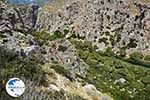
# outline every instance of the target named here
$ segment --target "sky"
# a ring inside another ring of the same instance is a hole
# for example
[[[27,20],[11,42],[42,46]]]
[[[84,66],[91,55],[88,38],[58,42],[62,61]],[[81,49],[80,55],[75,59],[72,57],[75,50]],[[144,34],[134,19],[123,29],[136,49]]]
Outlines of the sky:
[[[50,0],[6,0],[10,3],[15,4],[33,4],[31,3],[37,4],[41,6],[42,6],[48,1]]]

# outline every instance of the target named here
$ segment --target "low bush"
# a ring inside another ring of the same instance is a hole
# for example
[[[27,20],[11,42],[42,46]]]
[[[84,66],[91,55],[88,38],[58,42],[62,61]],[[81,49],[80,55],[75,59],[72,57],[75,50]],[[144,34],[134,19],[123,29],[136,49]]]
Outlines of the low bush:
[[[61,75],[66,77],[72,81],[74,80],[74,79],[70,71],[63,66],[61,65],[55,64],[54,66],[54,64],[49,67],[53,68],[57,73],[61,74]]]
[[[65,46],[59,45],[58,50],[59,51],[65,52],[67,49],[67,47]]]
[[[150,55],[146,55],[144,58],[144,60],[149,61],[150,61]]]
[[[64,34],[57,30],[58,31],[53,32],[55,33],[50,33],[43,31],[44,32],[39,32],[33,31],[32,34],[40,45],[42,45],[46,43],[47,43],[48,40],[51,41],[62,38],[64,38],[66,34]]]
[[[17,58],[15,57],[17,56],[15,52],[13,50],[9,50],[8,48],[4,46],[0,46],[0,68],[5,66],[5,64]]]

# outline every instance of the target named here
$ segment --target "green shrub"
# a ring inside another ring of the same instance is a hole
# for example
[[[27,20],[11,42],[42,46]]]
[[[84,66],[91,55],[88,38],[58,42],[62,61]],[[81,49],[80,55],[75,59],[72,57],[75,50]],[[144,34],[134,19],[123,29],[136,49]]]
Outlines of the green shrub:
[[[70,39],[70,42],[78,49],[82,48],[84,50],[88,50],[90,52],[94,51],[98,48],[94,47],[96,48],[93,47],[91,42],[89,41],[84,40],[86,41],[78,41],[74,39]]]
[[[80,58],[84,59],[88,59],[87,58],[89,54],[89,52],[88,51],[78,50],[77,51],[78,53]]]
[[[96,66],[98,63],[98,61],[94,59],[90,59],[90,58],[91,57],[87,58],[86,62],[88,62],[86,63],[92,67]]]
[[[36,62],[28,60],[23,60],[25,61],[14,61],[7,63],[5,68],[2,69],[1,73],[1,77],[3,77],[3,79],[7,79],[9,77],[16,76],[21,77],[19,76],[24,77],[28,79],[35,80],[39,81],[41,77],[43,74],[42,70],[41,69],[41,65]]]
[[[56,64],[54,65],[49,66],[52,68],[58,73],[70,79],[71,81],[74,80],[71,73],[68,69],[64,68],[64,66]]]
[[[56,31],[52,34],[53,33],[49,33],[44,31],[43,32],[39,32],[33,31],[32,34],[40,45],[42,45],[46,43],[47,43],[48,40],[51,41],[62,38],[64,38],[66,34],[64,34],[57,30],[58,31]]]
[[[137,46],[137,42],[136,44],[137,41],[136,40],[131,38],[129,43],[126,45],[130,48],[136,48]]]
[[[144,60],[149,61],[150,61],[150,55],[146,55],[144,58]]]
[[[11,61],[15,59],[16,59],[16,53],[12,50],[10,50],[4,46],[0,46],[0,67],[3,66],[4,67],[6,63]]]
[[[68,29],[64,29],[64,34],[68,34],[69,32],[69,30]]]
[[[129,55],[130,57],[130,59],[143,59],[143,57],[144,57],[142,53],[138,52],[134,52]]]
[[[105,51],[104,53],[106,57],[107,56],[111,57],[115,56],[114,52],[113,52],[111,47],[108,47]]]
[[[64,34],[57,30],[57,31],[54,32],[53,35],[50,36],[49,40],[52,40],[50,41],[57,39],[64,38],[66,34]]]
[[[142,82],[145,84],[150,84],[150,75],[148,75],[142,78]]]
[[[65,46],[59,45],[58,50],[59,51],[65,52],[67,49],[67,47]]]

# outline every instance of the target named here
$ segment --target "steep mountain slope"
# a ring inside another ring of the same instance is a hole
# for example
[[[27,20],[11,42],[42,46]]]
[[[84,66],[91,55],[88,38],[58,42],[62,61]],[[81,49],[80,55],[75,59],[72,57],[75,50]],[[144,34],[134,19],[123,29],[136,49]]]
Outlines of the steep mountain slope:
[[[74,48],[69,41],[63,39],[65,35],[61,36],[59,32],[54,32],[54,34],[43,32],[35,32],[33,28],[36,23],[36,19],[38,11],[38,6],[32,5],[13,5],[1,2],[0,3],[0,59],[0,71],[1,69],[0,76],[0,100],[39,100],[39,98],[46,100],[63,100],[61,99],[68,100],[66,99],[75,100],[86,100],[84,99],[92,100],[92,98],[102,98],[100,97],[110,98],[110,97],[101,93],[92,85],[82,86],[78,81],[76,74],[82,75],[84,78],[86,74],[86,70],[89,66],[81,60],[76,53]],[[12,77],[18,77],[24,80],[26,84],[26,92],[21,97],[17,98],[12,98],[8,96],[5,90],[5,85],[7,80]],[[82,91],[82,93],[79,92]]]
[[[107,48],[108,47],[113,47],[115,52],[119,51],[120,48],[127,49],[125,50],[129,53],[136,50],[142,51],[146,53],[149,53],[150,47],[150,37],[149,32],[150,34],[149,26],[150,14],[150,10],[149,1],[144,0],[146,1],[136,0],[135,1],[129,0],[118,0],[114,1],[108,0],[88,0],[90,1],[84,0],[71,0],[67,1],[61,0],[61,2],[59,2],[59,0],[55,0],[57,1],[53,6],[53,3],[46,6],[44,10],[39,12],[39,18],[36,25],[36,29],[41,30],[47,30],[50,32],[52,32],[56,30],[62,30],[67,27],[68,28],[73,32],[74,32],[80,36],[84,37],[95,45],[98,46],[99,50],[103,50]],[[62,2],[66,2],[64,3],[60,3]]]

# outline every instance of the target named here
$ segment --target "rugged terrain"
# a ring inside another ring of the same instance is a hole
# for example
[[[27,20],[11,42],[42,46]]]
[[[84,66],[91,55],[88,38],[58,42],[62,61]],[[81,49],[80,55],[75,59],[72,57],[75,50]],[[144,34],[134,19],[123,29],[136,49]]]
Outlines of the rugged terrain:
[[[150,98],[150,56],[150,4],[149,0],[74,0],[50,0],[46,5],[41,7],[36,4],[20,4],[18,5],[4,2],[6,0],[0,1],[0,100],[114,100],[149,100]],[[5,90],[5,85],[8,79],[13,77],[20,77],[26,84],[26,92],[20,97],[15,99],[8,96]]]
[[[46,8],[39,12],[39,18],[36,25],[36,29],[41,30],[47,30],[50,32],[52,32],[56,30],[62,30],[65,28],[67,28],[76,34],[78,34],[88,40],[92,42],[94,46],[95,45],[98,46],[99,50],[103,50],[107,48],[108,47],[113,47],[116,52],[117,50],[121,48],[125,48],[128,52],[130,52],[138,50],[144,52],[149,52],[150,48],[150,34],[149,36],[150,30],[149,24],[150,16],[150,6],[149,2],[137,0],[134,1],[130,0],[122,0],[124,1],[116,0],[117,1],[111,0],[104,0],[106,1],[100,0],[76,0],[70,1],[64,4],[59,2],[59,0],[55,0],[58,1],[55,5],[52,4],[44,7]],[[47,12],[44,11],[46,10]],[[50,12],[55,12],[53,13]]]

